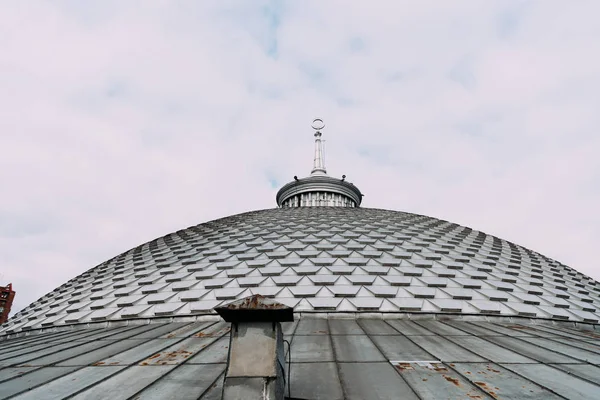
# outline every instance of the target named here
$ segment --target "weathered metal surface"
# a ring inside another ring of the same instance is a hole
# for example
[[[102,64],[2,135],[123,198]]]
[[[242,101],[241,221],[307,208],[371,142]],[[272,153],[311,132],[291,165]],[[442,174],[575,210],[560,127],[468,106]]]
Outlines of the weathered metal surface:
[[[163,365],[176,365],[184,362],[208,346],[218,338],[208,337],[199,338],[194,337],[190,338],[186,338],[174,345],[166,348],[154,354],[139,362],[138,365],[144,366]]]
[[[15,348],[0,357],[0,365],[15,365],[20,363],[26,361],[61,350],[73,347],[79,344],[85,343],[89,341],[112,336],[116,332],[120,332],[128,330],[127,328],[119,328],[104,331],[102,330],[94,330],[91,332],[80,331],[70,336],[61,338],[60,340],[52,342],[47,342],[43,340],[34,344],[28,344],[21,347]]]
[[[567,338],[560,336],[555,336],[547,338],[556,342],[570,346],[576,347],[581,349],[595,353],[600,354],[600,347],[599,343],[595,342],[587,342],[584,340],[573,338]]]
[[[68,337],[74,334],[84,334],[87,332],[80,330],[68,330],[70,331],[43,333],[36,333],[29,336],[18,337],[13,339],[0,341],[0,359],[5,354],[24,347],[24,346],[29,344],[50,343],[55,342],[64,337]],[[88,329],[88,334],[94,330]]]
[[[179,328],[174,330],[170,330],[161,337],[166,338],[181,338],[188,337],[192,334],[198,333],[199,332],[204,331],[209,327],[215,324],[215,322],[195,322],[190,324],[186,324]]]
[[[291,366],[291,395],[293,398],[304,399],[343,400],[344,398],[340,381],[338,374],[336,362],[320,362],[318,363],[293,363]]]
[[[329,335],[329,330],[328,322],[326,319],[308,318],[302,318],[299,322],[294,335]]]
[[[4,398],[33,389],[41,385],[44,389],[62,376],[69,375],[78,368],[74,367],[47,367],[45,368],[39,368],[32,372],[26,374],[20,375],[15,378],[6,381],[0,384],[0,398]]]
[[[389,320],[388,323],[401,334],[409,336],[416,335],[418,336],[435,335],[435,333],[419,325],[413,321],[401,320]]]
[[[558,399],[560,398],[548,390],[522,377],[507,370],[496,364],[490,363],[451,363],[447,365],[458,372],[465,378],[495,399],[512,399],[516,400],[535,399]]]
[[[551,364],[552,367],[556,368],[578,377],[592,382],[600,386],[600,367],[588,364]]]
[[[436,334],[443,336],[463,336],[468,334],[461,330],[455,328],[440,321],[433,321],[424,320],[420,321],[416,321],[415,323],[420,326]]]
[[[291,342],[291,350],[294,363],[295,362],[325,362],[334,361],[333,352],[330,338],[325,335],[307,335],[305,336],[294,336]]]
[[[519,338],[515,338],[506,336],[488,336],[483,338],[488,342],[493,343],[516,352],[524,356],[540,362],[553,363],[576,363],[580,361],[575,358],[570,357],[553,351],[548,351],[543,348],[530,343]]]
[[[489,342],[484,339],[472,336],[447,336],[447,339],[478,355],[494,362],[525,363],[535,361],[523,356],[508,349]]]
[[[438,360],[452,362],[482,362],[487,360],[442,337],[438,336],[417,336],[413,335],[408,338],[432,355]]]
[[[593,352],[581,349],[577,347],[568,345],[547,339],[543,338],[521,338],[523,340],[547,349],[553,351],[581,360],[592,363],[600,364],[600,354]]]
[[[199,352],[187,359],[186,364],[209,364],[226,363],[229,349],[230,340],[229,335],[225,335],[225,336],[210,342],[208,345]]]
[[[365,319],[338,319],[306,318],[285,325],[291,345],[291,397],[310,399],[378,399],[414,398],[427,399],[557,399],[553,391],[567,398],[597,398],[600,391],[600,368],[584,360],[599,355],[595,350],[600,344],[593,332],[576,329],[569,326],[538,325],[522,318],[518,323],[493,323],[480,321],[435,321],[422,318],[416,321]],[[222,386],[230,340],[228,322],[198,322],[128,326],[103,329],[84,329],[27,336],[3,341],[14,357],[6,356],[5,362],[23,357],[44,362],[36,368],[25,363],[21,367],[0,367],[0,399],[20,393],[16,399],[61,398],[74,395],[78,398],[194,398],[221,400]],[[451,335],[444,325],[461,330],[461,335]],[[402,335],[393,325],[405,329],[409,336]]]
[[[12,367],[0,369],[0,383],[22,375],[33,371],[41,367]]]
[[[151,367],[135,366],[130,366],[119,373],[84,391],[73,397],[76,400],[93,400],[116,399],[125,399],[133,396],[156,381],[167,375],[176,366],[155,366]],[[93,368],[106,368],[104,367],[90,367]]]
[[[60,374],[61,377],[34,389],[23,393],[18,398],[22,400],[53,399],[59,399],[67,397],[122,371],[126,367],[88,367],[77,370],[70,374],[66,374],[59,369],[68,369],[73,370],[75,367],[49,367],[44,369],[55,378]]]
[[[289,322],[283,322],[281,323],[283,335],[286,336],[292,335],[296,329],[297,326],[299,321],[297,318],[295,321]]]
[[[384,321],[385,320],[372,319],[359,319],[357,322],[366,333],[370,335],[399,335],[400,333]]]
[[[421,400],[458,399],[482,399],[487,398],[478,387],[473,385],[454,371],[442,363],[416,362],[397,362],[392,364],[408,384],[417,394]]]
[[[150,339],[142,344],[121,353],[119,353],[105,359],[100,360],[95,364],[100,365],[130,365],[134,363],[137,363],[173,345],[181,340],[173,338],[171,339]]]
[[[194,337],[215,337],[219,338],[226,334],[230,332],[231,328],[231,324],[222,321],[211,325],[193,334]]]
[[[369,336],[374,343],[381,351],[387,360],[433,360],[436,358],[428,353],[419,346],[412,342],[407,337],[401,336],[381,335],[383,336]]]
[[[414,392],[389,363],[383,362],[379,363],[339,363],[340,378],[344,392],[344,397],[349,400],[361,400],[368,399],[372,400],[385,399],[389,399],[418,400],[418,396]]]
[[[331,336],[337,361],[342,362],[372,362],[385,361],[385,358],[373,343],[368,336],[364,335],[359,336]]]
[[[329,327],[332,335],[364,335],[364,332],[355,320],[345,319],[337,319],[333,320],[329,320]]]
[[[517,330],[511,330],[493,323],[485,322],[469,321],[469,322],[457,320],[446,320],[444,323],[466,332],[472,335],[483,336],[501,336],[508,335],[512,337],[529,336],[533,336],[532,334],[523,329]]]
[[[62,352],[58,354],[66,360],[58,363],[55,365],[62,366],[83,366],[92,364],[111,356],[141,345],[147,341],[147,339],[139,339],[129,338],[124,340],[96,342],[98,344],[98,348],[93,349],[82,352],[77,352],[78,355],[69,354],[69,352]]]
[[[45,346],[41,348],[38,346],[27,347],[30,351],[24,350],[26,351],[11,354],[11,357],[4,360],[0,361],[0,366],[14,366],[18,365],[23,366],[44,365],[47,360],[60,360],[68,357],[62,356],[63,352],[71,353],[75,355],[79,354],[81,346],[91,347],[99,347],[95,344],[89,345],[96,340],[90,337],[87,341],[83,340],[77,340],[67,343],[56,344],[55,346]]]
[[[150,400],[154,399],[159,400],[174,398],[181,400],[196,400],[209,390],[216,380],[225,370],[225,364],[198,364],[194,365],[183,365],[173,370],[161,379],[156,381],[148,387],[138,394],[139,399]]]
[[[543,364],[502,364],[502,366],[548,388],[558,394],[573,400],[582,400],[597,399],[600,394],[600,388],[596,385],[564,372]]]

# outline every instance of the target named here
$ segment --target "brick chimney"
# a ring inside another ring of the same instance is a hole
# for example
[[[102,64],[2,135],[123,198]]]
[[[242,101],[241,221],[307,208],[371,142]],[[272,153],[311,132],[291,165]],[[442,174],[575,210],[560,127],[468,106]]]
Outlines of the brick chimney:
[[[0,325],[8,321],[8,317],[10,312],[14,297],[16,292],[12,290],[12,284],[9,284],[5,287],[0,287]]]

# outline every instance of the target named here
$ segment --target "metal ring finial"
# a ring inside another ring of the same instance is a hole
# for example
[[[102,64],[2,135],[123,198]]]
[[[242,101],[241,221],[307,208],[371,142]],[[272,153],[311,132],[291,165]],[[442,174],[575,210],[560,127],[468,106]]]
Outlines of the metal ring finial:
[[[317,118],[313,120],[312,124],[312,128],[318,131],[324,128],[325,126],[325,125],[322,119]]]

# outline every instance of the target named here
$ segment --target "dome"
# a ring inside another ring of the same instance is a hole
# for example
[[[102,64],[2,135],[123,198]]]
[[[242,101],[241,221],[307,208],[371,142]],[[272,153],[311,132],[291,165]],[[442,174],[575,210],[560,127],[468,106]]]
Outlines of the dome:
[[[311,175],[283,186],[276,196],[278,208],[249,212],[195,225],[147,242],[98,265],[37,300],[0,327],[0,398],[149,399],[333,399],[556,398],[588,399],[597,397],[600,385],[599,317],[600,285],[589,277],[534,251],[477,230],[437,218],[403,212],[361,207],[362,193],[352,183],[326,175],[321,138],[322,121],[315,120],[315,163]]]
[[[66,283],[17,314],[2,331],[33,329],[56,325],[164,317],[200,316],[213,313],[213,309],[221,304],[255,294],[271,297],[304,313],[386,313],[500,315],[597,323],[599,314],[596,309],[599,288],[593,280],[554,260],[505,240],[448,221],[416,214],[367,208],[323,207],[300,207],[271,209],[240,214],[193,226],[145,243],[101,264]]]

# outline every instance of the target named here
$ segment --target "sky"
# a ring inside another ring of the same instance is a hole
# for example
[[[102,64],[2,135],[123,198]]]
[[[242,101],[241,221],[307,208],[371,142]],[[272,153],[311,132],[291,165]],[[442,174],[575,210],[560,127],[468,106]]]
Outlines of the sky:
[[[326,164],[330,176],[345,176],[365,193],[363,206],[425,214],[477,229],[535,250],[600,281],[597,253],[600,234],[600,51],[600,2],[596,1],[337,1],[29,1],[0,2],[0,284],[12,282],[16,293],[14,313],[71,278],[128,249],[176,230],[236,213],[275,207],[275,194],[281,185],[311,172],[313,152],[312,119],[325,120]]]

